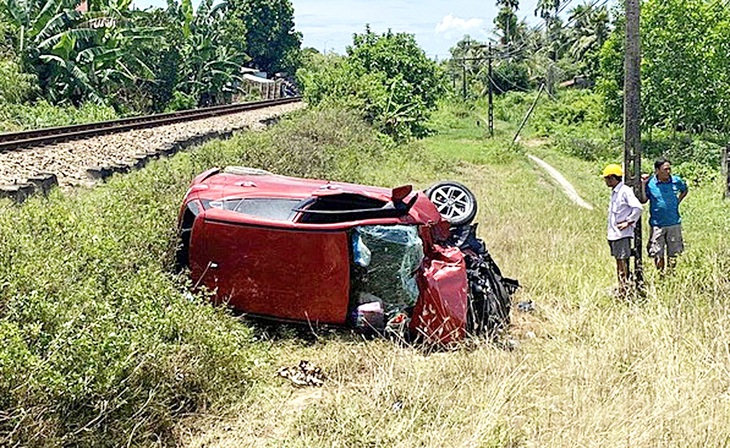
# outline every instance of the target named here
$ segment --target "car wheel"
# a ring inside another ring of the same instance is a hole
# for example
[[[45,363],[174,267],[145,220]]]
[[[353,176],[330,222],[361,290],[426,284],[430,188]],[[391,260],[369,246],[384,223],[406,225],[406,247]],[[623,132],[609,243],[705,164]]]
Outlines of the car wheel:
[[[451,181],[446,181],[435,184],[426,191],[426,195],[436,207],[444,219],[454,226],[460,226],[470,224],[475,218],[477,211],[477,203],[475,195],[466,187],[459,183]]]

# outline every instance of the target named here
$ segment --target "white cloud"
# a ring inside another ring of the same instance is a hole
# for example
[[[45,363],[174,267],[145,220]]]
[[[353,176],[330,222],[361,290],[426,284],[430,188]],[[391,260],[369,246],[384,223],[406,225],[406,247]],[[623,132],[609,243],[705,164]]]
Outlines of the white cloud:
[[[484,22],[483,19],[476,18],[464,19],[448,14],[442,18],[441,22],[436,25],[436,33],[448,33],[454,31],[462,33],[474,29],[480,28]]]

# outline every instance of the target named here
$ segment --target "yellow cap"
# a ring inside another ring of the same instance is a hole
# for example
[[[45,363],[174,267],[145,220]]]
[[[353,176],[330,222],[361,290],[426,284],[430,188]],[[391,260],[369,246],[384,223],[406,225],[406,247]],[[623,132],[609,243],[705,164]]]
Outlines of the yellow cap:
[[[602,177],[607,177],[611,175],[615,175],[620,177],[623,176],[623,170],[621,166],[617,164],[609,164],[604,168],[603,172]]]

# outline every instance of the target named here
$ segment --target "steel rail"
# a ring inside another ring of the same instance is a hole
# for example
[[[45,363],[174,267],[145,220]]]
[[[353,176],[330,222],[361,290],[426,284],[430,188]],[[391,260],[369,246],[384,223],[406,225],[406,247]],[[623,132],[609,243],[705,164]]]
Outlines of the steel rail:
[[[301,101],[301,97],[289,97],[279,99],[215,106],[153,115],[134,117],[98,122],[7,133],[0,133],[0,152],[2,152],[63,141],[81,139],[101,135],[137,129],[147,128],[188,121],[201,119],[259,109]]]

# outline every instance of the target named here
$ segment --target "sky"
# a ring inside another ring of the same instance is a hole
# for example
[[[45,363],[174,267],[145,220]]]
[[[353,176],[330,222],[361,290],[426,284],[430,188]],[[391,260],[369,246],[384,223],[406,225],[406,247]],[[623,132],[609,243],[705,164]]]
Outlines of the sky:
[[[492,34],[494,27],[493,21],[498,11],[494,0],[481,1],[469,0],[357,0],[343,1],[321,0],[291,0],[295,11],[295,29],[303,34],[303,47],[313,47],[322,52],[333,52],[344,54],[346,46],[352,43],[352,34],[363,32],[367,23],[375,33],[383,33],[390,29],[394,32],[404,32],[415,35],[417,41],[430,58],[442,60],[449,57],[449,50],[466,34],[479,41],[486,41]],[[533,26],[541,21],[533,15],[537,0],[521,0],[517,16],[525,19]],[[141,9],[151,6],[164,7],[166,0],[134,0],[134,5]],[[572,0],[565,12],[584,1]],[[200,0],[192,0],[196,7]]]
[[[372,30],[377,33],[382,33],[390,29],[394,32],[404,32],[415,35],[417,41],[429,57],[436,59],[444,59],[449,57],[449,50],[466,34],[477,40],[484,41],[491,36],[494,28],[493,20],[498,11],[494,0],[481,1],[467,0],[355,0],[337,2],[325,0],[292,0],[295,11],[295,28],[303,34],[303,47],[316,47],[320,52],[331,51],[342,54],[348,44],[352,44],[352,34],[363,32],[366,24],[370,24]],[[526,18],[531,25],[539,22],[534,16],[534,11],[537,0],[521,0],[518,14],[519,18]]]

